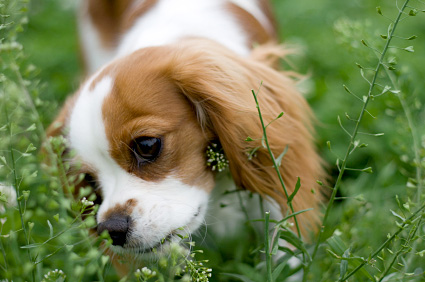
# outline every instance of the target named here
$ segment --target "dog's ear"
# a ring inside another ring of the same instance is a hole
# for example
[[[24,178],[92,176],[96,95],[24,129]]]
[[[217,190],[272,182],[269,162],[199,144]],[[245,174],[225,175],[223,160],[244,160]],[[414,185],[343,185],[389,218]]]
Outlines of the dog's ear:
[[[280,170],[289,195],[294,191],[298,178],[301,177],[301,188],[292,202],[296,211],[311,208],[316,209],[300,216],[304,231],[316,229],[319,221],[319,203],[322,198],[320,191],[311,192],[318,187],[316,181],[323,177],[322,162],[315,149],[311,124],[312,114],[305,100],[297,91],[293,80],[287,75],[273,69],[278,47],[255,51],[252,58],[242,58],[222,47],[211,43],[205,43],[202,49],[197,42],[192,49],[190,44],[183,47],[185,51],[180,54],[173,63],[171,76],[182,92],[194,106],[201,126],[214,138],[219,140],[228,159],[231,173],[235,182],[238,186],[274,199],[285,212],[287,201],[277,175],[273,168],[271,159],[262,139],[263,133],[255,102],[251,90],[256,88],[264,122],[267,127],[267,136],[273,153],[276,158],[287,148],[287,152],[282,159]],[[285,113],[281,118],[274,120],[281,112]],[[253,141],[245,141],[249,136]]]

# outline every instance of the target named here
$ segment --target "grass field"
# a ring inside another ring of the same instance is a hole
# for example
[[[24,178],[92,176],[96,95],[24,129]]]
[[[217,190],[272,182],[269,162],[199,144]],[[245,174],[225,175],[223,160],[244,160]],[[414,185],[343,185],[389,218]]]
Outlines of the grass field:
[[[425,80],[425,2],[417,0],[407,1],[399,22],[395,21],[405,1],[360,0],[346,1],[316,0],[274,0],[273,4],[282,42],[300,52],[291,56],[284,66],[307,76],[299,85],[317,116],[317,147],[328,164],[330,203],[324,203],[323,212],[326,216],[324,232],[309,243],[292,236],[288,230],[282,231],[281,236],[298,248],[295,252],[302,262],[295,269],[287,264],[290,254],[279,259],[263,253],[265,242],[246,224],[239,237],[214,243],[212,238],[197,238],[193,261],[186,259],[177,247],[168,258],[163,258],[146,265],[157,274],[150,278],[147,269],[127,275],[121,281],[195,281],[198,274],[201,281],[301,281],[303,272],[305,281],[425,281],[425,180]],[[11,185],[17,189],[19,206],[7,206],[7,194],[0,194],[0,204],[6,207],[0,210],[0,281],[119,281],[118,277],[110,263],[110,258],[100,251],[102,239],[89,235],[88,228],[95,225],[93,214],[82,218],[81,214],[91,212],[81,201],[73,200],[63,192],[65,166],[51,164],[47,165],[40,152],[46,128],[53,119],[67,96],[77,89],[82,78],[82,63],[80,58],[75,16],[76,4],[71,0],[0,0],[1,23],[0,28],[0,184]],[[58,138],[51,142],[52,152],[60,155],[64,143]],[[212,278],[207,275],[201,272],[212,268]],[[277,228],[270,222],[270,235]],[[80,196],[88,196],[90,192],[84,190]],[[374,72],[381,65],[379,72]]]

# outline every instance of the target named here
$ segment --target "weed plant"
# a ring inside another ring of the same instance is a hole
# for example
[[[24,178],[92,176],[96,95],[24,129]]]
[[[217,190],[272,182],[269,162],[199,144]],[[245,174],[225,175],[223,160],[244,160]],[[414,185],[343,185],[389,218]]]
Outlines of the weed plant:
[[[0,281],[277,281],[425,281],[425,179],[425,117],[423,87],[425,56],[420,47],[425,45],[425,31],[423,25],[425,3],[418,0],[393,1],[363,0],[337,3],[331,0],[309,1],[274,1],[278,21],[286,41],[305,48],[305,57],[292,58],[297,71],[311,73],[311,78],[300,84],[321,122],[318,130],[319,146],[325,148],[322,152],[329,164],[330,181],[317,180],[331,195],[328,203],[324,203],[322,228],[313,241],[307,243],[298,230],[296,216],[304,211],[293,210],[291,203],[302,183],[300,178],[293,194],[288,195],[288,209],[284,219],[278,222],[271,220],[269,211],[260,219],[249,219],[236,236],[222,239],[202,234],[196,247],[184,237],[190,252],[178,245],[171,245],[169,255],[157,259],[123,277],[118,277],[107,255],[103,251],[111,242],[107,236],[95,237],[90,231],[96,224],[94,217],[97,208],[89,188],[79,190],[77,197],[70,196],[84,175],[70,176],[64,152],[66,141],[60,137],[46,140],[45,130],[66,95],[77,87],[78,76],[77,49],[72,1],[0,0],[0,270]],[[259,132],[268,148],[266,121],[261,114],[261,105],[257,104],[264,132]],[[277,169],[286,152],[269,151]],[[239,197],[242,211],[246,210],[243,197]],[[277,118],[285,119],[285,114],[276,113]],[[292,249],[282,245],[283,240],[291,245]],[[255,100],[261,89],[252,93]],[[58,20],[66,20],[67,24],[59,25]],[[295,227],[289,222],[294,219]]]

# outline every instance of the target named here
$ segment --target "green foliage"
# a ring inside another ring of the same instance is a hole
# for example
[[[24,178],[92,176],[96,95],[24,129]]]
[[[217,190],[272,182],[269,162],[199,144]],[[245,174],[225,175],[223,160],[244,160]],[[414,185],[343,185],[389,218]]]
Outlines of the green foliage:
[[[302,73],[310,73],[310,77],[299,84],[320,120],[317,136],[319,147],[330,165],[331,187],[318,180],[319,184],[332,193],[331,200],[324,208],[325,215],[323,232],[312,242],[305,242],[288,220],[303,212],[290,209],[291,201],[297,194],[288,195],[288,214],[282,221],[276,222],[268,218],[248,221],[237,234],[220,241],[212,235],[200,238],[199,250],[192,250],[188,258],[186,249],[171,244],[169,255],[129,274],[121,281],[217,281],[284,281],[289,278],[298,281],[303,270],[305,281],[424,281],[425,226],[424,222],[425,182],[425,97],[422,93],[425,59],[421,46],[425,46],[425,31],[423,23],[425,4],[417,0],[406,1],[395,6],[395,1],[364,0],[344,1],[319,0],[282,1],[273,1],[283,40],[302,49],[301,56],[291,58],[290,67]],[[111,241],[91,235],[89,229],[95,225],[93,199],[87,189],[81,189],[78,201],[68,194],[84,176],[65,177],[70,167],[62,163],[65,139],[59,137],[46,141],[44,128],[53,118],[58,106],[78,86],[79,70],[78,49],[73,1],[37,0],[0,0],[0,278],[16,281],[115,281],[119,279],[111,264],[111,258],[101,252]],[[285,151],[278,156],[271,156],[278,167],[285,156]],[[266,147],[267,126],[263,124],[263,143]],[[282,240],[291,243],[292,249],[282,245]],[[294,256],[299,264],[288,263]],[[247,211],[241,198],[241,210]],[[285,118],[284,114],[276,113],[277,118]],[[216,153],[217,160],[225,161]]]

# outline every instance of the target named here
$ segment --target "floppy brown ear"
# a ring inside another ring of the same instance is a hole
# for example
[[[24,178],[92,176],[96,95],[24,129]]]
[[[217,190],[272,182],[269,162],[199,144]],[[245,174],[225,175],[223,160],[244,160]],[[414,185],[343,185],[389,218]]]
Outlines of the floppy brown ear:
[[[318,227],[320,211],[318,207],[322,197],[320,192],[313,194],[311,190],[317,188],[316,181],[324,177],[321,161],[315,149],[311,124],[312,114],[304,98],[297,92],[293,80],[283,73],[277,71],[267,65],[252,58],[242,58],[220,46],[208,41],[199,41],[194,44],[182,44],[182,51],[172,64],[173,71],[171,76],[183,93],[193,104],[202,127],[220,141],[230,164],[230,170],[234,180],[238,186],[274,199],[285,212],[287,201],[277,175],[272,166],[272,162],[268,150],[261,145],[262,129],[251,89],[258,89],[263,82],[258,94],[259,103],[266,125],[283,111],[284,115],[267,127],[267,136],[275,157],[279,156],[288,145],[288,150],[282,161],[280,170],[289,194],[293,192],[297,182],[297,177],[301,177],[301,188],[293,201],[294,209],[298,211],[308,208],[316,209],[299,216],[304,234],[309,230],[313,230]],[[266,56],[267,51],[263,50],[261,58],[272,58],[276,52],[271,52]],[[248,154],[256,147],[260,147],[249,161]],[[251,142],[245,141],[248,136],[255,140]]]

